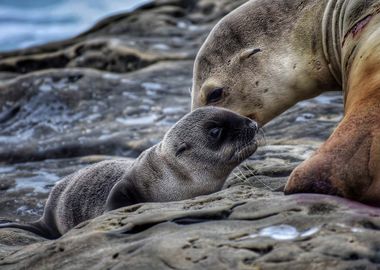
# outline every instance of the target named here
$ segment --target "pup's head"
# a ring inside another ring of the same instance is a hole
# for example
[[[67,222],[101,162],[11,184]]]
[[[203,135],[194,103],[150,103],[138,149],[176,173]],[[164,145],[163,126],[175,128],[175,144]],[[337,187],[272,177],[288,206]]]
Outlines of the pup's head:
[[[204,170],[221,172],[227,176],[235,167],[255,152],[257,145],[255,137],[258,130],[257,124],[248,118],[225,109],[213,107],[204,107],[193,111],[181,119],[165,136],[163,140],[165,155],[177,160],[175,161],[183,166],[195,166],[189,170]]]

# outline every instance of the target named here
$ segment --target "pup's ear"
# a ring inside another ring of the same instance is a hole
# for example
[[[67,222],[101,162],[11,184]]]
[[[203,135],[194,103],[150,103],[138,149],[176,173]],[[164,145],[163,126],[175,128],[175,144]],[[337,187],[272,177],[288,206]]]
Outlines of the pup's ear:
[[[112,211],[112,210],[131,205],[144,201],[144,198],[140,194],[140,193],[134,184],[137,181],[131,181],[131,176],[127,176],[127,177],[121,180],[114,185],[107,197],[105,211]]]
[[[176,157],[177,157],[182,154],[182,153],[190,148],[190,145],[188,143],[184,142],[185,143],[180,143],[182,144],[178,145],[176,152]]]
[[[262,49],[256,48],[251,48],[244,50],[240,55],[240,59],[241,61],[246,59],[262,51],[260,50]]]

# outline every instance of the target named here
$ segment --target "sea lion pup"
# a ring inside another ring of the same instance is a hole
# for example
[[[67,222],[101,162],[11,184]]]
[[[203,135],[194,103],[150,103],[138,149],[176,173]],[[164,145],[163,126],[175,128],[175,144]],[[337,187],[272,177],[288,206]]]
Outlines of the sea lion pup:
[[[211,105],[227,108],[255,120],[263,125],[299,101],[317,96],[324,91],[343,89],[345,103],[344,118],[326,143],[322,145],[315,155],[295,169],[290,177],[284,192],[288,194],[302,192],[332,194],[380,206],[380,0],[251,0],[234,11],[221,20],[212,31],[200,50],[195,61],[192,95],[192,108]]]
[[[116,160],[104,161],[80,170],[60,180],[52,190],[46,203],[43,215],[38,221],[28,224],[9,223],[1,224],[0,228],[21,228],[51,239],[57,238],[81,222],[98,216],[107,211],[142,202],[161,202],[182,200],[219,191],[232,170],[244,160],[254,153],[257,147],[255,138],[257,130],[257,125],[254,121],[225,109],[210,107],[196,110],[185,116],[164,135],[163,141],[143,152],[133,163],[123,160]]]

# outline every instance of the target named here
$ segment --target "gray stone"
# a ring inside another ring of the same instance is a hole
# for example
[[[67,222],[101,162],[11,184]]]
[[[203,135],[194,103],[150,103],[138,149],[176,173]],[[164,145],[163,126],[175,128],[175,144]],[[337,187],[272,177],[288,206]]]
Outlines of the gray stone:
[[[351,267],[365,267],[370,270],[380,263],[379,249],[380,245],[380,210],[331,196],[304,194],[284,197],[279,193],[272,193],[248,186],[236,186],[218,193],[181,202],[142,204],[116,210],[79,225],[58,240],[52,241],[40,241],[27,246],[19,246],[18,250],[7,250],[9,243],[1,237],[0,268],[5,269],[19,269],[23,267],[31,269],[72,269],[94,268],[99,269],[253,269],[347,269]],[[19,236],[26,233],[18,232]]]

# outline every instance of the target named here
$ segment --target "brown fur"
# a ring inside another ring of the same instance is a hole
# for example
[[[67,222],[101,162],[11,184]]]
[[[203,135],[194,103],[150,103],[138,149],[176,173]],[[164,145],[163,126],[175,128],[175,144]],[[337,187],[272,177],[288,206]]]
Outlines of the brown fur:
[[[368,203],[380,205],[380,17],[380,0],[363,1],[359,0],[274,0],[251,0],[224,18],[213,30],[198,54],[194,70],[194,81],[192,101],[193,108],[209,105],[225,107],[256,120],[263,125],[297,102],[320,94],[324,90],[342,89],[345,97],[345,114],[343,120],[331,136],[311,158],[299,166],[292,174],[285,189],[286,194],[305,192],[334,194]],[[225,89],[223,98],[215,104],[208,104],[205,98],[216,86]],[[242,62],[230,61],[252,46],[259,47],[263,51]],[[232,36],[231,32],[241,36],[240,43]],[[227,48],[222,50],[225,43]],[[206,57],[208,62],[202,61]]]

